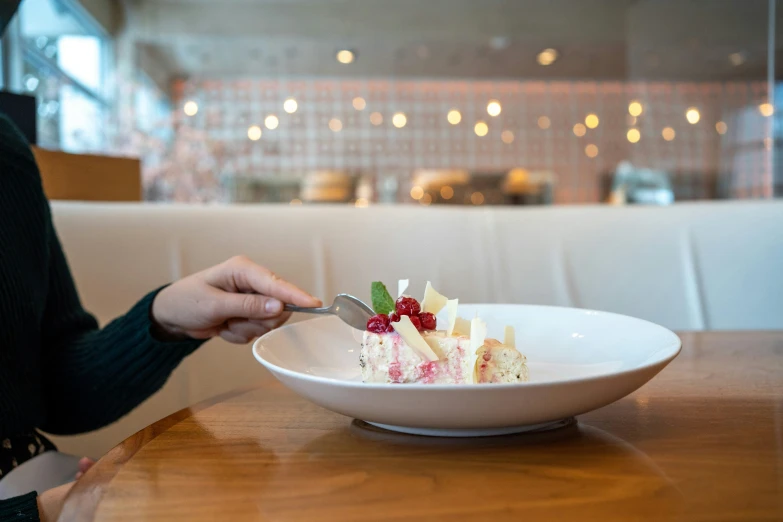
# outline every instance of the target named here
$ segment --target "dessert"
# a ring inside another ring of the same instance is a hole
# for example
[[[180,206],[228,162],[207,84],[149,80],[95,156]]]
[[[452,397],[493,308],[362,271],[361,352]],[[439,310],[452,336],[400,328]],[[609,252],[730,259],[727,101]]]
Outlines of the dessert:
[[[369,319],[364,333],[360,356],[363,382],[384,383],[469,384],[478,383],[509,383],[526,381],[528,377],[526,358],[515,347],[513,328],[506,326],[504,342],[487,337],[487,324],[477,317],[469,321],[458,316],[458,299],[451,300],[439,294],[428,281],[422,303],[403,293],[407,286],[407,281],[400,281],[398,300],[394,300],[381,282],[372,284],[372,304],[376,315]],[[445,329],[438,329],[436,315],[445,308],[449,322]]]

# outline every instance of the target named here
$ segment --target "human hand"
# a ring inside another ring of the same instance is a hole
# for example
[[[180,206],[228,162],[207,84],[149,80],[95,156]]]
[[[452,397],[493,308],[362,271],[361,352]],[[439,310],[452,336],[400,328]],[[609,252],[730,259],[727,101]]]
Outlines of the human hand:
[[[291,315],[283,312],[283,304],[288,303],[305,307],[321,306],[319,300],[243,256],[239,256],[182,279],[163,289],[154,299],[151,312],[153,321],[165,337],[205,339],[218,336],[232,343],[245,344],[279,326]]]
[[[63,507],[65,499],[70,490],[73,486],[75,482],[71,482],[45,491],[39,495],[37,499],[40,522],[55,522],[59,517]]]

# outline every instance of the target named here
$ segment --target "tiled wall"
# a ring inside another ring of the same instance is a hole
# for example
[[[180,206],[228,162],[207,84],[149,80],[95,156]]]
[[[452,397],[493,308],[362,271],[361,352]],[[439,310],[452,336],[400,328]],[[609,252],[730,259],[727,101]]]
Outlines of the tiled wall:
[[[197,79],[175,84],[175,112],[183,135],[206,137],[218,153],[223,176],[296,176],[314,169],[341,169],[408,178],[416,168],[463,168],[473,171],[502,171],[516,167],[554,172],[557,177],[556,202],[596,202],[600,195],[600,177],[613,170],[621,160],[630,160],[635,166],[664,169],[674,174],[693,199],[715,195],[715,186],[732,197],[767,197],[770,190],[769,152],[770,118],[764,117],[757,107],[766,101],[766,83],[519,82],[425,81],[294,79],[244,79],[225,80]],[[591,112],[599,117],[599,125],[579,138],[572,129]],[[485,107],[491,98],[501,102],[502,113],[490,118]],[[184,116],[181,106],[190,99],[197,102],[199,109],[195,116]],[[629,113],[628,104],[636,99],[643,105],[643,113],[635,120]],[[283,111],[283,101],[289,97],[295,98],[299,108],[291,115]],[[264,131],[259,141],[248,140],[247,129],[258,124]],[[393,127],[392,118],[395,112],[403,112],[408,120],[404,128]],[[457,108],[463,117],[457,126],[447,122],[447,111]],[[476,121],[485,121],[490,129],[482,138],[473,133]],[[689,107],[697,107],[701,119],[694,125],[684,115]],[[280,119],[275,130],[264,128],[264,118],[272,113]],[[630,128],[638,128],[642,139],[632,145],[625,136]],[[664,127],[672,127],[676,136],[669,142],[661,135]],[[358,96],[366,101],[364,110],[356,110],[351,101]],[[372,112],[380,113],[384,121],[376,126],[370,121]],[[329,128],[331,119],[339,120],[341,128],[337,133]],[[597,146],[597,155],[588,158],[587,145]],[[715,129],[718,121],[726,123],[725,135]]]

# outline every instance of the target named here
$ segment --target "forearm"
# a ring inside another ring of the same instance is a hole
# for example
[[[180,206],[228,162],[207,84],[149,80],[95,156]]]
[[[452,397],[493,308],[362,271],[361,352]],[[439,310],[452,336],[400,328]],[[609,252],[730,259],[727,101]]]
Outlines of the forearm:
[[[57,345],[47,347],[43,363],[46,387],[47,419],[41,429],[56,434],[72,434],[93,430],[107,425],[123,416],[163,386],[171,373],[183,359],[199,346],[203,341],[190,340],[167,342],[158,339],[152,332],[153,325],[149,315],[152,302],[157,292],[152,292],[139,301],[127,314],[117,319],[102,329],[79,329],[78,333],[59,340]],[[78,317],[71,321],[78,323]]]

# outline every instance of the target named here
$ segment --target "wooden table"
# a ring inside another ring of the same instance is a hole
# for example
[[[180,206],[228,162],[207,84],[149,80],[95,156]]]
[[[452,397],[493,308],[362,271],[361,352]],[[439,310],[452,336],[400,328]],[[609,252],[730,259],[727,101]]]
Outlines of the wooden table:
[[[310,521],[529,520],[632,521],[636,520],[783,521],[783,332],[683,334],[684,350],[672,364],[638,392],[614,404],[578,418],[578,425],[547,433],[476,439],[441,439],[402,435],[378,430],[312,405],[275,383],[229,395],[170,416],[127,440],[100,460],[71,491],[62,516],[66,520]]]

